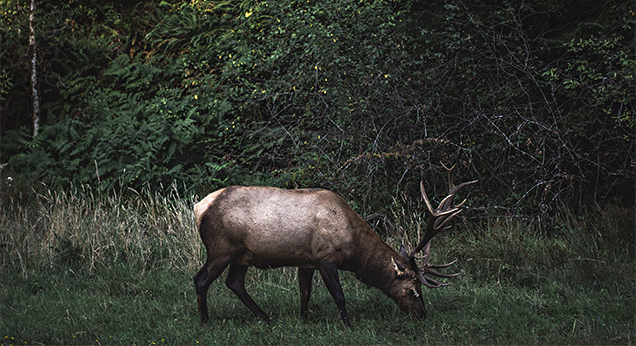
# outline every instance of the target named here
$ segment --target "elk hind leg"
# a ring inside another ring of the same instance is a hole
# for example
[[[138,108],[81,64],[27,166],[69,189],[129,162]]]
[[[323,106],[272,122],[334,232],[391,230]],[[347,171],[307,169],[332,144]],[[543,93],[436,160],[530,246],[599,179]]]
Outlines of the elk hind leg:
[[[246,291],[244,283],[245,277],[248,267],[235,261],[231,261],[226,282],[227,287],[231,289],[239,298],[260,320],[269,321],[269,318],[266,314],[254,301]]]
[[[197,296],[197,300],[201,323],[207,323],[209,319],[207,303],[207,292],[211,284],[223,271],[227,266],[231,260],[231,257],[221,258],[223,259],[210,260],[209,258],[193,279]]]

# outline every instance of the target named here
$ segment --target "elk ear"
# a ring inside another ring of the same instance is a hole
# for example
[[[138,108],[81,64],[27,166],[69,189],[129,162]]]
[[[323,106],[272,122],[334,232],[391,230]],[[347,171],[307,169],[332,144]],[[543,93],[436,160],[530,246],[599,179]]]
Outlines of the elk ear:
[[[409,255],[406,251],[404,245],[401,245],[399,251],[400,256],[408,260],[409,259]]]
[[[405,276],[406,274],[406,268],[399,263],[395,261],[395,260],[392,256],[392,261],[393,267],[399,277]]]

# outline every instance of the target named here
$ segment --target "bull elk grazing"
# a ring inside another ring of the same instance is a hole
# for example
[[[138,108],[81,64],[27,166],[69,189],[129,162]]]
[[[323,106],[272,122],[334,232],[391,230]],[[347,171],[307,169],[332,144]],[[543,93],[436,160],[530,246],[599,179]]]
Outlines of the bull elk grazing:
[[[245,290],[244,279],[249,265],[264,269],[285,266],[297,266],[301,298],[301,316],[306,318],[314,271],[318,270],[336,304],[345,325],[351,326],[345,307],[345,299],[339,280],[338,269],[352,271],[363,283],[377,288],[396,302],[400,309],[417,317],[425,317],[426,313],[421,292],[421,284],[431,288],[446,286],[426,275],[448,278],[456,275],[442,274],[432,269],[447,267],[455,262],[439,265],[429,264],[430,240],[447,226],[448,222],[461,211],[462,203],[453,206],[453,198],[459,189],[476,181],[466,182],[456,187],[452,181],[452,169],[447,169],[450,188],[448,196],[443,199],[434,210],[420,182],[422,196],[431,214],[424,236],[410,255],[402,246],[398,253],[385,243],[355,211],[350,208],[345,200],[331,191],[319,189],[287,190],[269,187],[229,187],[213,192],[195,205],[196,223],[207,252],[207,260],[194,279],[201,322],[205,323],[209,320],[206,297],[207,291],[212,282],[229,266],[226,284],[259,319],[267,321],[268,317]],[[420,268],[416,263],[416,259],[424,260]],[[416,255],[422,249],[424,254]]]

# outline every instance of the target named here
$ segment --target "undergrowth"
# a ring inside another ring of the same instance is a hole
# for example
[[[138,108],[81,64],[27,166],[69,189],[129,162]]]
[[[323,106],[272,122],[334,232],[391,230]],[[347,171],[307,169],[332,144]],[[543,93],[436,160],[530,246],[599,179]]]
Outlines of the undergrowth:
[[[52,268],[62,266],[84,271],[90,274],[124,263],[143,270],[160,267],[191,269],[197,266],[204,250],[199,241],[199,236],[194,224],[193,209],[196,197],[180,199],[176,188],[164,195],[144,189],[140,192],[130,189],[125,192],[126,198],[114,191],[108,194],[96,192],[85,185],[68,191],[48,192],[37,195],[37,202],[25,206],[9,202],[3,206],[2,211],[0,242],[4,248],[0,261],[1,268],[14,268],[26,273],[33,269],[44,267]]]

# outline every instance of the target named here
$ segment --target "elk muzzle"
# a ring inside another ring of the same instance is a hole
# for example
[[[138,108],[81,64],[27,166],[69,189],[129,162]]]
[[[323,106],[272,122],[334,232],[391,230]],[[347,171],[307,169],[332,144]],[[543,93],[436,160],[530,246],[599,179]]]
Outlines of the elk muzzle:
[[[405,294],[405,295],[398,303],[399,308],[403,311],[415,317],[422,318],[426,318],[426,309],[425,309],[420,288],[418,287],[417,289],[413,289]]]

